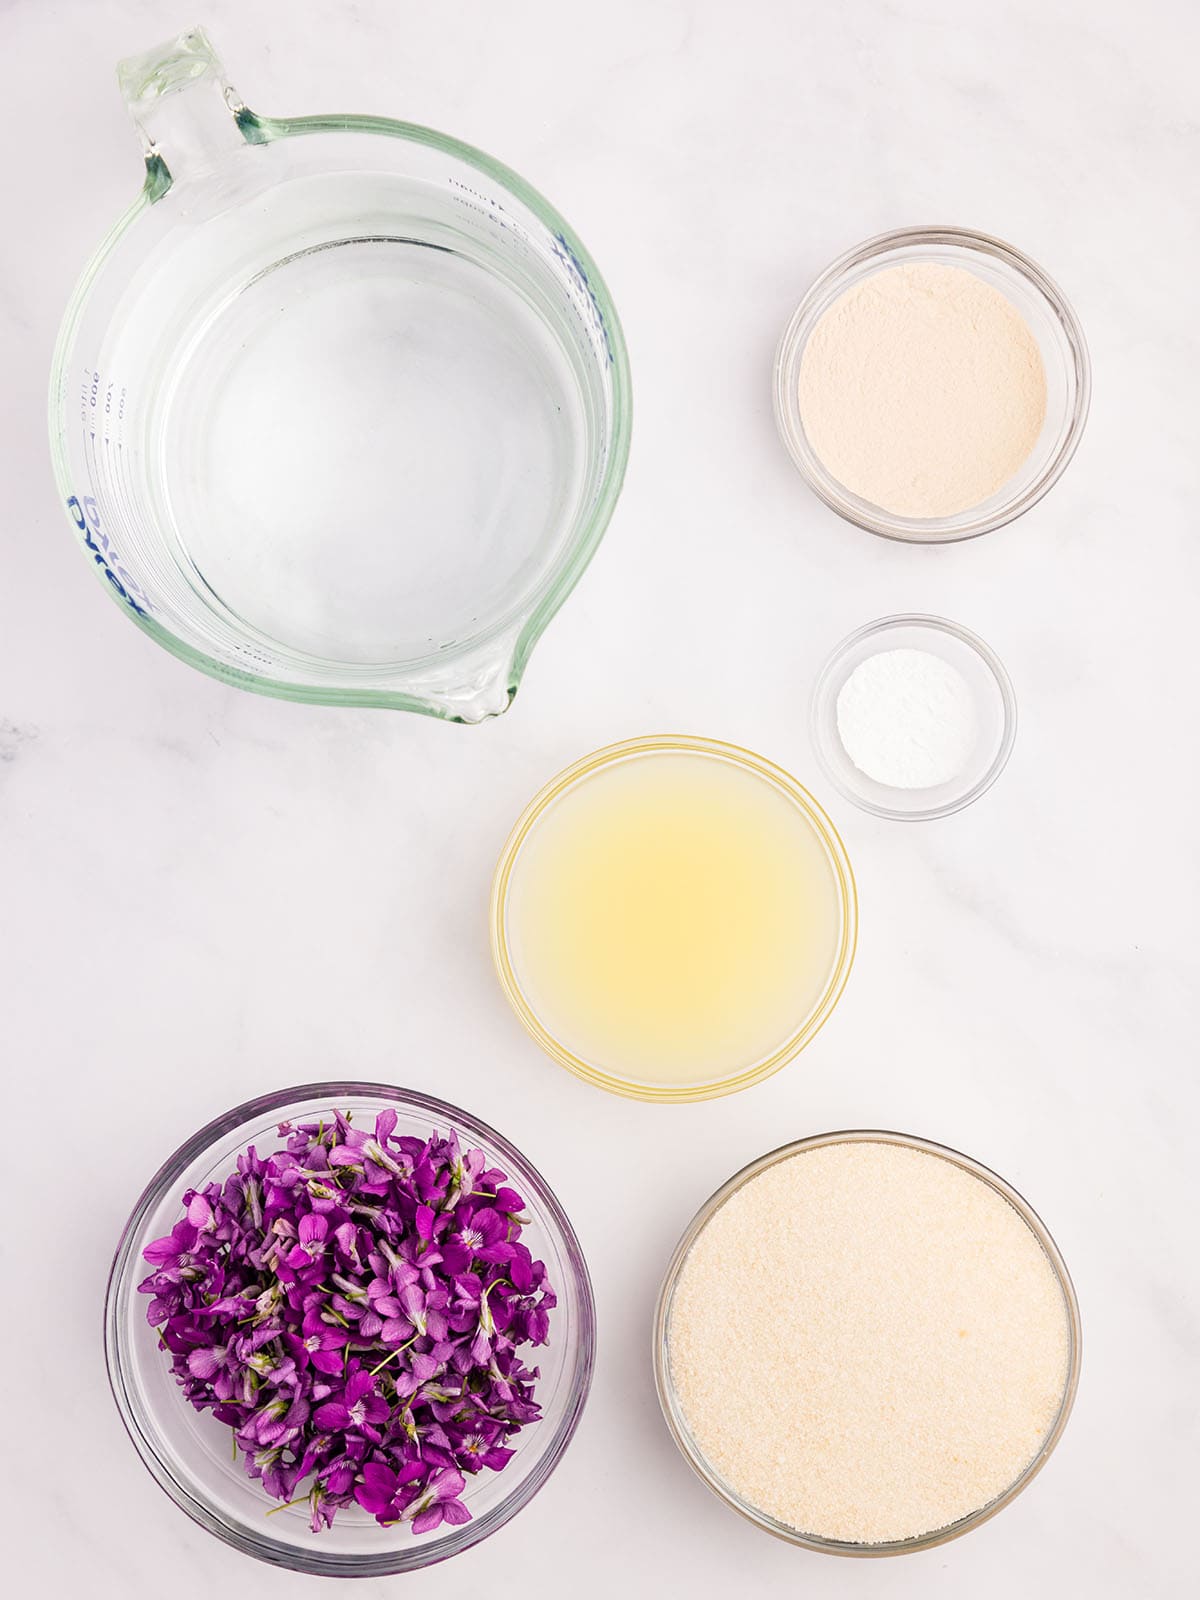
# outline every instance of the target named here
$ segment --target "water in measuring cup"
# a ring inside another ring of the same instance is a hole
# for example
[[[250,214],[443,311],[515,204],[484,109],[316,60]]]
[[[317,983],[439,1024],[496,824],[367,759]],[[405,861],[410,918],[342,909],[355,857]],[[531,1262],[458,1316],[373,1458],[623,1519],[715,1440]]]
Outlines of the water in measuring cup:
[[[584,419],[578,380],[543,317],[505,280],[452,249],[397,237],[343,238],[286,256],[254,274],[225,299],[171,359],[151,450],[161,511],[196,581],[236,620],[282,649],[346,663],[384,664],[416,660],[506,622],[557,556],[581,495]]]

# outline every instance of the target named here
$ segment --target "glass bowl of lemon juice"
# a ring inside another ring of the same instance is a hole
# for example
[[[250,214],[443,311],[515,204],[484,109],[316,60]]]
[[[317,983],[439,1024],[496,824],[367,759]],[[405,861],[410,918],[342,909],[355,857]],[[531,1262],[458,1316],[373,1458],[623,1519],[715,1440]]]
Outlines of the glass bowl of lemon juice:
[[[812,1039],[838,1002],[853,960],[858,920],[854,879],[843,844],[825,813],[791,774],[752,752],[710,739],[662,736],[636,739],[597,751],[560,773],[528,805],[504,847],[494,881],[491,912],[492,951],[503,988],[525,1028],[551,1057],[583,1079],[612,1091],[648,1101],[702,1100],[746,1087],[776,1072]]]

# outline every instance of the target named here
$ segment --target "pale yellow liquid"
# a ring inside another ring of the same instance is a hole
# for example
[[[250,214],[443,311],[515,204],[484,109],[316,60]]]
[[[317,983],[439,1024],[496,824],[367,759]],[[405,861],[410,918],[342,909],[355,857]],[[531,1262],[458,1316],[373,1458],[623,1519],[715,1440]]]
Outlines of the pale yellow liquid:
[[[843,938],[842,898],[828,848],[801,806],[767,778],[714,755],[646,752],[596,770],[555,799],[527,835],[512,870],[507,896],[506,937],[515,978],[533,1015],[559,1044],[592,1068],[635,1083],[659,1086],[701,1085],[734,1076],[770,1058],[802,1029],[825,995]]]

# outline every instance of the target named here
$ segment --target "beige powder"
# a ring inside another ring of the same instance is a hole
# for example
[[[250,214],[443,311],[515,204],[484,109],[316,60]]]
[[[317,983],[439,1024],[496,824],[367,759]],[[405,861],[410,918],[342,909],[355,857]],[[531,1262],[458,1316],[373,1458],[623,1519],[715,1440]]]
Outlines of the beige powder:
[[[819,318],[804,348],[799,379],[800,415],[810,444],[830,474],[853,493],[895,515],[921,519],[955,516],[980,504],[1011,478],[1032,451],[1046,415],[1046,377],[1039,347],[1024,318],[1003,294],[968,270],[932,263],[911,263],[884,268],[846,291]]]
[[[703,1228],[684,1262],[673,1303],[668,1337],[671,1380],[698,1451],[743,1500],[812,1537],[876,1544],[935,1531],[980,1508],[1007,1489],[1037,1453],[1059,1410],[1067,1379],[1069,1337],[1066,1303],[1056,1275],[1032,1230],[995,1189],[943,1157],[883,1142],[851,1141],[798,1153],[742,1185]]]

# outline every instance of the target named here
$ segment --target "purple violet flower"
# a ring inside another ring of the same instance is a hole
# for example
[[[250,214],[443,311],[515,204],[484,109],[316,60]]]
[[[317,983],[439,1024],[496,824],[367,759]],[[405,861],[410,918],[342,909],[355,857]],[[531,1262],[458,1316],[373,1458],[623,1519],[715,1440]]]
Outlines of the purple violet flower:
[[[328,1374],[341,1373],[344,1364],[341,1352],[349,1342],[350,1334],[343,1328],[335,1326],[326,1321],[317,1307],[314,1306],[305,1313],[301,1328],[300,1349],[316,1371]]]
[[[341,1393],[319,1407],[314,1416],[314,1421],[319,1428],[328,1433],[355,1431],[373,1437],[375,1425],[388,1419],[391,1409],[387,1401],[375,1393],[376,1379],[372,1373],[361,1368],[350,1377]]]
[[[452,1468],[446,1468],[435,1475],[426,1488],[426,1492],[415,1505],[412,1526],[415,1534],[431,1531],[445,1522],[459,1526],[470,1520],[470,1511],[457,1498],[465,1486],[465,1481],[461,1474]]]
[[[327,1217],[317,1214],[309,1214],[301,1219],[297,1231],[298,1242],[290,1251],[286,1259],[289,1266],[295,1269],[307,1269],[320,1262],[324,1255],[329,1227]]]
[[[144,1249],[144,1259],[158,1269],[155,1277],[167,1283],[179,1282],[186,1278],[198,1278],[201,1272],[194,1254],[199,1237],[196,1227],[185,1217],[174,1228],[171,1234],[152,1243]]]

